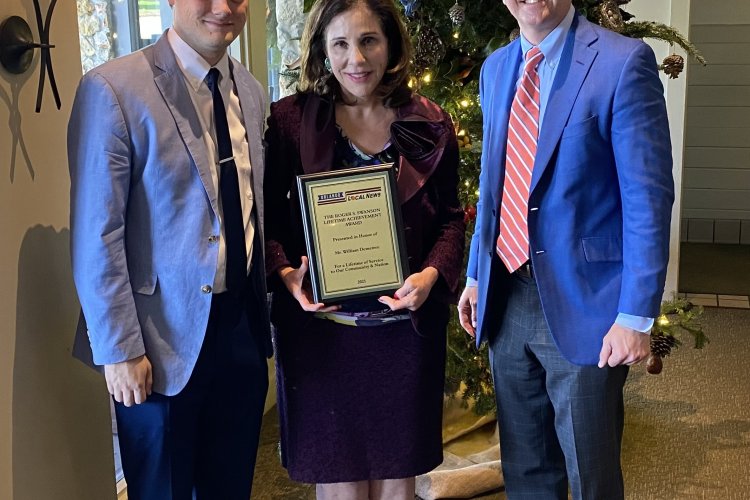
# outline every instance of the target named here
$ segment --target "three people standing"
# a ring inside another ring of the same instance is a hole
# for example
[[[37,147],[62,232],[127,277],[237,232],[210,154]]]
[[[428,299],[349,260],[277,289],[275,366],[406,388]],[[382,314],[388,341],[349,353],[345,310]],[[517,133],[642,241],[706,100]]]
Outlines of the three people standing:
[[[266,136],[265,170],[261,141],[265,106],[261,87],[225,50],[244,25],[247,0],[171,0],[175,23],[155,45],[97,68],[81,80],[69,128],[73,273],[85,317],[77,336],[77,352],[104,369],[108,389],[114,397],[130,499],[249,498],[266,382],[265,357],[270,351],[265,275],[273,292],[283,461],[294,480],[316,483],[319,498],[413,499],[415,477],[442,462],[441,421],[448,306],[456,299],[464,246],[463,210],[457,198],[458,150],[450,117],[436,105],[407,87],[411,50],[409,38],[391,0],[318,0],[310,13],[303,38],[301,92],[272,105]],[[507,496],[566,499],[569,486],[575,499],[624,498],[619,459],[623,422],[622,390],[629,366],[648,355],[649,330],[658,311],[665,280],[673,186],[666,110],[653,54],[646,45],[592,25],[575,13],[570,0],[503,0],[521,27],[521,38],[489,56],[482,70],[480,93],[484,116],[484,142],[477,220],[459,312],[462,324],[477,340],[490,342]],[[332,304],[314,304],[306,284],[307,261],[295,176],[299,174],[392,162],[396,170],[411,274],[394,296]]]

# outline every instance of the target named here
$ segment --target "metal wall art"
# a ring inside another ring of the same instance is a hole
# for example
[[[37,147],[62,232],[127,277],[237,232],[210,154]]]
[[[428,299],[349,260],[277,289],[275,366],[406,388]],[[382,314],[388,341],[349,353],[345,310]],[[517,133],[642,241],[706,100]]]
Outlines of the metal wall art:
[[[57,108],[61,109],[61,102],[54,75],[50,49],[56,47],[48,42],[52,15],[57,0],[51,0],[44,22],[39,0],[33,0],[36,17],[36,21],[40,38],[40,43],[34,42],[31,30],[28,23],[22,18],[18,16],[12,16],[4,20],[0,25],[0,64],[9,72],[15,74],[22,74],[30,68],[32,62],[34,49],[39,48],[41,52],[40,73],[35,112],[40,113],[46,73],[49,73],[49,80]]]

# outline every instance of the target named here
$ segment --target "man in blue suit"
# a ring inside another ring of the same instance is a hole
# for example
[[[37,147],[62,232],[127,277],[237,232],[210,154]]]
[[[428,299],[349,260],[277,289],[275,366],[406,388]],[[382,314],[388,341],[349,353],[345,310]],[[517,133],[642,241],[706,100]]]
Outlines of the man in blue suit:
[[[490,345],[504,477],[509,498],[566,499],[569,487],[574,499],[623,499],[620,451],[623,426],[623,387],[629,366],[639,362],[649,354],[649,332],[660,306],[666,273],[673,187],[669,130],[662,87],[653,53],[647,45],[593,25],[575,13],[570,0],[503,0],[520,25],[520,38],[492,54],[483,66],[480,87],[484,131],[480,193],[464,291],[458,306],[462,325],[478,344],[486,338]],[[527,183],[521,181],[525,158],[529,158]]]
[[[271,350],[263,261],[263,159],[262,137],[265,108],[263,88],[226,50],[245,25],[247,0],[172,0],[173,26],[152,46],[102,65],[85,75],[79,86],[69,124],[68,143],[71,184],[71,246],[73,273],[83,313],[77,334],[75,353],[103,369],[108,389],[114,399],[123,466],[130,499],[249,499],[262,415],[268,383],[266,359]]]

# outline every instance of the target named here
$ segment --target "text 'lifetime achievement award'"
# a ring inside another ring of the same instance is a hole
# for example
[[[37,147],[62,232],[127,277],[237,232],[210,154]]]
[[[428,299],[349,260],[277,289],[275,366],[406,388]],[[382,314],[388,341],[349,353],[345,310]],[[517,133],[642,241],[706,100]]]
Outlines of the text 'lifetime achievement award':
[[[406,254],[393,165],[389,164],[296,176],[297,180],[305,233],[314,302],[334,303],[353,298],[376,295],[390,294],[402,285],[405,275]]]

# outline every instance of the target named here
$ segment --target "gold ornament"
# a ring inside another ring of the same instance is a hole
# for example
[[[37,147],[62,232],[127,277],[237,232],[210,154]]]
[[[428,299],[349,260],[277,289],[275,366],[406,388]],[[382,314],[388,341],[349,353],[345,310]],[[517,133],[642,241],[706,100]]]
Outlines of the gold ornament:
[[[471,140],[468,134],[465,130],[462,129],[457,132],[456,138],[457,136],[458,145],[459,149],[470,150],[472,147]]]
[[[624,22],[617,0],[604,0],[599,6],[596,15],[599,24],[604,27],[617,32],[621,32],[624,27]]]

